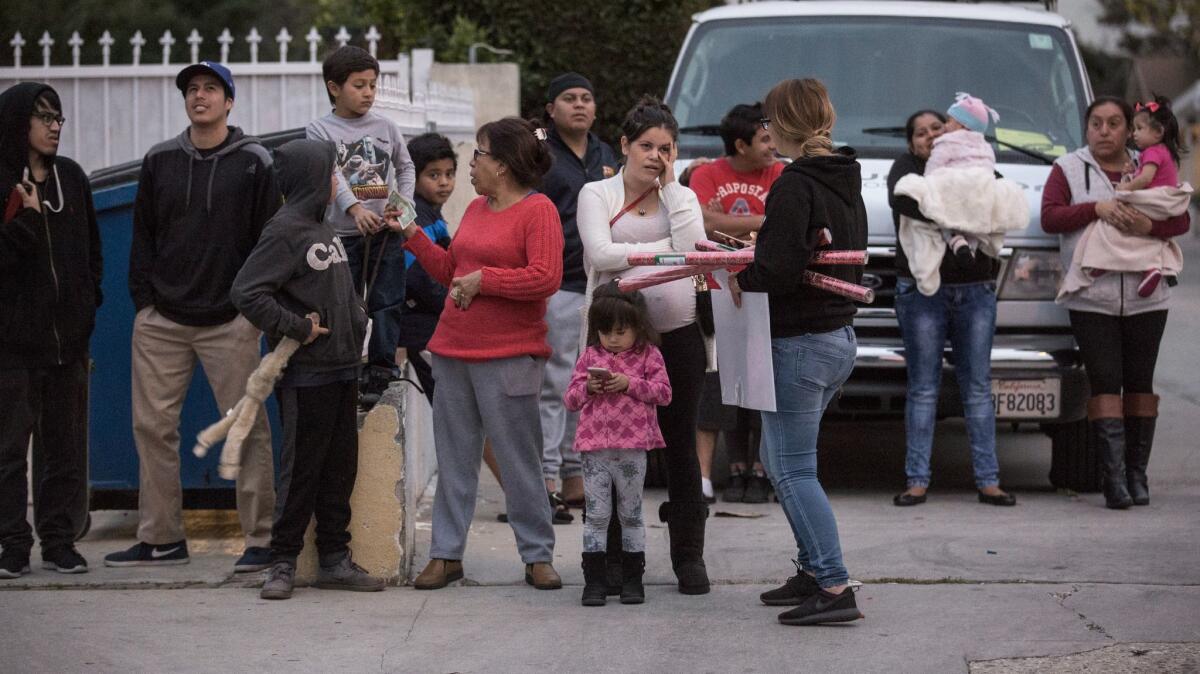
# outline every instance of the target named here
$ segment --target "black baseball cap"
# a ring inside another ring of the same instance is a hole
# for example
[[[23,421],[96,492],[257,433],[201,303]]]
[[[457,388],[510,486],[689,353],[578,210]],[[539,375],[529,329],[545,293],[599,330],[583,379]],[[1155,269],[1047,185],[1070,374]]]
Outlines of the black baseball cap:
[[[217,62],[201,61],[186,67],[180,71],[176,78],[176,84],[180,91],[186,94],[187,85],[193,77],[200,74],[210,74],[216,76],[223,83],[227,96],[231,99],[235,99],[235,86],[231,71],[225,66]]]

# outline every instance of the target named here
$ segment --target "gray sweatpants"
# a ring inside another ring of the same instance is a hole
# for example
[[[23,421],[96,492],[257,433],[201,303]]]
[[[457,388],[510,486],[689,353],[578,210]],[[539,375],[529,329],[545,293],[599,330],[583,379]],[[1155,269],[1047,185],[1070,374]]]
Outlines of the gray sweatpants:
[[[614,510],[613,497],[615,492],[617,515],[621,524],[622,550],[628,552],[643,552],[645,548],[645,529],[642,511],[643,489],[647,465],[647,452],[643,450],[620,449],[581,451],[585,495],[584,552],[605,552],[610,520]]]
[[[431,559],[462,560],[469,526],[474,514],[484,437],[491,440],[502,477],[508,515],[523,563],[552,562],[554,542],[551,511],[541,473],[539,450],[541,439],[537,396],[541,383],[544,360],[528,356],[472,362],[434,355],[432,368],[436,382],[433,407],[435,450],[438,464],[436,492],[433,507]]]
[[[553,352],[545,366],[545,375],[540,394],[539,408],[542,427],[542,466],[544,479],[557,481],[581,475],[580,455],[573,450],[577,414],[566,409],[563,403],[563,398],[579,356],[579,345],[582,322],[581,312],[584,301],[584,294],[560,290],[549,299],[545,317],[548,327],[547,340]]]

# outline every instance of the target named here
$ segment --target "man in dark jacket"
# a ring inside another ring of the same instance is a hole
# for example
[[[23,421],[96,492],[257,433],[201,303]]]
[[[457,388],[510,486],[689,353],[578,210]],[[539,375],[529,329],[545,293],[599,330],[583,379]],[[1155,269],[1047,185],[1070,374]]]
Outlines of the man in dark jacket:
[[[367,318],[354,289],[345,247],[326,218],[326,207],[337,193],[334,145],[327,141],[295,140],[278,149],[278,182],[287,204],[270,220],[258,244],[233,283],[232,298],[239,310],[255,325],[263,329],[273,347],[285,336],[303,344],[293,355],[276,390],[284,430],[279,509],[271,537],[271,572],[259,595],[265,599],[287,599],[292,595],[297,557],[303,548],[305,532],[315,513],[319,568],[316,587],[357,591],[383,591],[384,581],[370,576],[349,558],[351,497],[356,479],[358,460],[357,412],[359,368]]]
[[[583,246],[576,224],[577,197],[583,184],[615,176],[618,164],[612,149],[590,130],[597,116],[593,84],[580,74],[568,72],[556,77],[550,82],[547,93],[546,116],[551,123],[547,142],[554,159],[551,169],[545,176],[540,189],[557,207],[564,232],[563,275],[560,290],[548,300],[546,316],[548,328],[547,340],[553,352],[546,364],[540,399],[540,412],[543,435],[543,471],[548,490],[553,492],[560,476],[563,482],[563,496],[569,503],[582,505],[583,493],[582,468],[578,454],[574,450],[575,416],[563,406],[563,396],[578,357],[583,306],[587,280],[583,267]]]
[[[28,572],[33,536],[27,517],[27,454],[31,433],[43,470],[36,476],[35,523],[42,550],[43,568],[69,573],[87,572],[87,562],[75,551],[74,507],[86,502],[88,345],[101,295],[101,243],[86,173],[74,162],[56,154],[64,121],[60,99],[52,87],[38,83],[21,83],[0,95],[0,366],[0,579],[16,578]]]
[[[176,78],[191,125],[178,137],[154,146],[144,157],[134,209],[134,226],[128,284],[136,311],[132,342],[132,405],[134,437],[140,461],[138,544],[105,557],[106,566],[182,564],[189,560],[183,525],[178,426],[181,408],[198,358],[222,411],[232,408],[243,395],[247,379],[260,360],[260,332],[236,311],[228,295],[234,278],[255,245],[264,224],[278,208],[280,199],[272,174],[270,156],[260,143],[225,122],[236,94],[231,73],[221,64],[202,62],[183,69]],[[269,427],[264,409],[245,443],[236,488],[237,507],[247,550],[235,564],[235,571],[261,570],[269,565],[268,540],[274,507],[273,468]]]

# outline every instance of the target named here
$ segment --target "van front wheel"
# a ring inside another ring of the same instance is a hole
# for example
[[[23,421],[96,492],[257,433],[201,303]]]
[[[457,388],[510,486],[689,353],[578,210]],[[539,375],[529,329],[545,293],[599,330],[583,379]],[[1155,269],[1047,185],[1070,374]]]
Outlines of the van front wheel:
[[[1087,419],[1058,424],[1044,424],[1043,429],[1051,439],[1052,459],[1049,480],[1054,487],[1083,493],[1100,491],[1102,467],[1095,450],[1095,441],[1091,436]]]

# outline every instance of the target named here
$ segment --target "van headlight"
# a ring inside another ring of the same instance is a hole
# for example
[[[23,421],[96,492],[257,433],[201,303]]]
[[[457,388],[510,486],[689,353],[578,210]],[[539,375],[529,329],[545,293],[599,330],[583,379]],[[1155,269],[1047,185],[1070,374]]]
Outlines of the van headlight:
[[[1016,250],[1007,265],[997,298],[1005,300],[1052,300],[1056,297],[1063,275],[1059,250]]]

